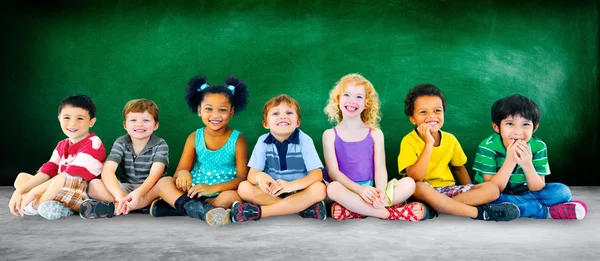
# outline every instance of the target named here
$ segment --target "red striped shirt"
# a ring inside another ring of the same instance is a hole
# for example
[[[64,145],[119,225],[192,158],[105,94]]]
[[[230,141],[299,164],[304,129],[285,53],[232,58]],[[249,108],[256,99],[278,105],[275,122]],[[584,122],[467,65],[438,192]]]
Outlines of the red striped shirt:
[[[99,137],[97,137],[94,133],[90,133],[86,138],[80,141],[75,144],[71,144],[70,140],[66,139],[59,142],[54,150],[50,160],[46,163],[42,165],[38,172],[44,173],[53,177],[64,172],[72,176],[79,176],[89,182],[91,180],[98,177],[101,173],[103,164],[106,158],[106,151]]]

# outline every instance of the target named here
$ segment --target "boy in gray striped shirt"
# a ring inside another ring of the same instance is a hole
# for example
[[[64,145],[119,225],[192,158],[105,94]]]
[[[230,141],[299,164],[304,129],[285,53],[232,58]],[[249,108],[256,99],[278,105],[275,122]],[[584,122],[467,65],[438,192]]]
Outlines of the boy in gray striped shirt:
[[[120,137],[115,141],[104,165],[101,176],[101,180],[97,179],[90,183],[88,193],[92,199],[87,200],[82,203],[80,210],[80,217],[87,219],[92,218],[111,217],[122,214],[128,214],[130,210],[140,209],[147,206],[153,201],[159,197],[158,192],[155,188],[155,184],[161,177],[165,176],[169,161],[168,156],[168,146],[164,139],[160,138],[152,133],[158,128],[158,107],[153,101],[146,99],[136,99],[128,102],[125,106],[123,112],[123,124],[128,133]],[[119,168],[119,175],[115,174]]]

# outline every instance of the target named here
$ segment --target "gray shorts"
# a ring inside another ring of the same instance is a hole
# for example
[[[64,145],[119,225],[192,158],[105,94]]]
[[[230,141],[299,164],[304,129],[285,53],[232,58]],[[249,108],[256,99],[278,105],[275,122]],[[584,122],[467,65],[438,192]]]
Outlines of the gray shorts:
[[[141,186],[143,184],[139,184],[123,183],[119,183],[122,190],[126,192],[125,193],[129,194],[130,193]]]

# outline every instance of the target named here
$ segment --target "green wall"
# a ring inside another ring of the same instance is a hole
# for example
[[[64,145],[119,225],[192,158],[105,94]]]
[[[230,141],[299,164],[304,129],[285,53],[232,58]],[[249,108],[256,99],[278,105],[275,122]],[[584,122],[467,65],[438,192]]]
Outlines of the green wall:
[[[382,129],[386,138],[386,158],[390,177],[395,177],[400,140],[413,127],[403,113],[403,100],[408,90],[419,83],[433,83],[441,88],[447,99],[446,121],[443,129],[457,135],[469,159],[467,166],[470,172],[477,144],[492,133],[489,108],[496,99],[516,92],[531,97],[541,106],[542,118],[538,134],[548,145],[552,175],[547,179],[572,185],[600,185],[599,179],[586,169],[594,166],[598,159],[598,46],[598,1],[493,1],[489,0],[455,1],[427,0],[347,1],[230,1],[217,1],[109,1],[16,1],[2,4],[3,60],[2,89],[2,147],[6,150],[0,168],[2,185],[11,185],[19,171],[33,172],[48,159],[57,141],[64,138],[56,118],[58,101],[67,95],[78,92],[90,95],[98,107],[97,123],[93,128],[109,149],[116,138],[124,133],[120,112],[127,100],[143,97],[156,101],[160,108],[160,129],[156,132],[170,144],[171,172],[176,168],[187,134],[202,126],[201,120],[187,110],[183,97],[186,84],[190,77],[201,74],[206,75],[210,83],[221,84],[228,74],[235,74],[249,85],[250,99],[247,110],[231,120],[231,126],[241,131],[249,141],[251,151],[258,136],[266,131],[261,124],[261,107],[271,97],[280,93],[290,94],[300,102],[303,118],[301,128],[314,139],[318,152],[322,152],[321,134],[331,126],[323,112],[329,90],[342,75],[356,72],[361,73],[374,84],[382,100]]]

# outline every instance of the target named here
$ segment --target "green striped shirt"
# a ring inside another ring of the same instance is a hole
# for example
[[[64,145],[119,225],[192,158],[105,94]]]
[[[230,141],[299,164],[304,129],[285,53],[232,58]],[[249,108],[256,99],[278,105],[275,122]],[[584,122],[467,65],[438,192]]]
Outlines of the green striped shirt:
[[[503,144],[500,134],[495,133],[483,141],[482,141],[478,147],[474,161],[473,169],[476,173],[474,179],[476,184],[483,183],[484,181],[483,175],[495,175],[505,162],[506,156],[506,149]],[[549,175],[550,173],[549,165],[547,155],[547,148],[545,143],[540,139],[535,136],[532,136],[528,143],[531,147],[532,155],[532,163],[538,175],[542,176]],[[526,184],[526,178],[523,170],[518,164],[512,173],[506,188],[503,192],[510,192]]]

